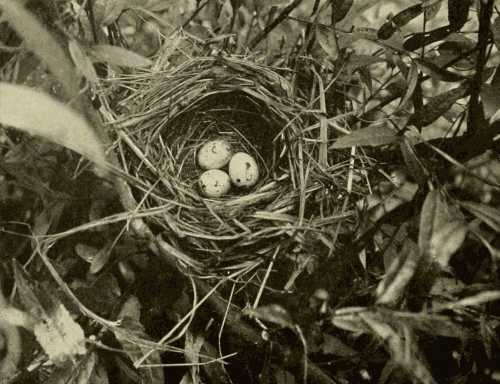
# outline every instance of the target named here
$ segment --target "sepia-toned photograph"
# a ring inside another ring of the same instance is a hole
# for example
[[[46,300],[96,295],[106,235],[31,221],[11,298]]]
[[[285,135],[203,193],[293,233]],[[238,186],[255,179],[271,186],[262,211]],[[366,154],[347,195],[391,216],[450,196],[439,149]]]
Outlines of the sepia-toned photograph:
[[[0,0],[0,384],[500,384],[500,0]]]

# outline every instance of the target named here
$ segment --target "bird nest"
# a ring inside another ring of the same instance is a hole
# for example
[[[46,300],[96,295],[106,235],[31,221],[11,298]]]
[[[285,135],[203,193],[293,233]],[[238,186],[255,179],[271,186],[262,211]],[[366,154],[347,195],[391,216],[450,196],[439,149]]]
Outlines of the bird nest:
[[[284,73],[241,57],[208,57],[192,59],[176,68],[134,75],[119,81],[129,95],[120,102],[129,110],[126,118],[117,127],[117,145],[121,150],[123,166],[130,178],[135,196],[152,228],[172,244],[183,262],[200,271],[218,271],[232,269],[273,254],[284,241],[295,250],[309,248],[308,242],[319,241],[327,247],[333,249],[334,243],[331,226],[345,219],[335,201],[342,188],[338,188],[347,171],[347,162],[325,167],[318,164],[319,143],[317,129],[304,130],[304,104],[294,97],[291,84]],[[212,138],[225,138],[236,151],[243,151],[252,155],[259,165],[260,175],[258,183],[249,189],[235,189],[221,198],[208,198],[202,195],[197,181],[202,171],[197,165],[196,154],[200,147]]]

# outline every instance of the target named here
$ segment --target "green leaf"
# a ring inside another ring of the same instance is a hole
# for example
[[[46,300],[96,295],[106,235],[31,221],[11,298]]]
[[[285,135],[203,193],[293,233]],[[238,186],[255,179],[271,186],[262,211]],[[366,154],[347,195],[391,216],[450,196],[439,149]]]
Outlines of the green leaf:
[[[98,363],[93,371],[88,384],[109,384],[109,380],[108,373],[105,366],[101,361],[102,360],[98,360]]]
[[[114,241],[108,241],[105,245],[100,248],[98,248],[79,243],[75,247],[75,251],[77,255],[90,264],[89,272],[92,274],[96,274],[99,273],[109,260],[113,249]]]
[[[376,123],[364,128],[355,131],[345,136],[339,138],[330,148],[336,149],[353,147],[354,146],[373,146],[373,147],[390,144],[400,139],[396,131],[390,128],[385,124]]]
[[[261,306],[255,309],[249,308],[244,309],[244,314],[255,317],[261,320],[272,323],[276,324],[284,328],[294,329],[294,324],[292,319],[290,315],[287,310],[283,307],[277,304],[271,304],[269,305]]]
[[[355,356],[359,353],[352,348],[336,337],[326,333],[324,333],[323,337],[323,341],[319,347],[323,354],[329,354],[342,357],[351,357]]]
[[[411,329],[402,321],[397,324],[391,324],[386,321],[383,316],[380,316],[376,313],[364,312],[359,314],[372,333],[385,343],[386,347],[395,363],[402,367],[408,374],[412,378],[413,382],[425,384],[433,384],[437,383],[434,379],[426,366],[425,362],[418,348],[417,340]]]
[[[448,82],[457,82],[462,81],[467,79],[466,77],[456,73],[448,71],[448,70],[441,68],[433,63],[429,61],[417,58],[413,60],[416,63],[423,73],[428,75],[434,79],[439,81]]]
[[[318,27],[315,31],[317,41],[320,46],[327,54],[332,61],[336,60],[338,57],[339,50],[337,45],[337,41],[335,37],[335,31]]]
[[[420,186],[421,185],[425,184],[429,176],[429,171],[428,171],[416,152],[414,146],[408,138],[404,137],[400,144],[400,148],[403,158],[408,169],[410,173]]]
[[[126,0],[96,0],[93,2],[94,8],[94,13],[95,21],[98,26],[107,26],[115,22],[124,10],[127,4]]]
[[[6,312],[19,311],[11,307],[7,307],[7,301],[0,288],[0,351],[1,355],[0,362],[0,382],[4,379],[8,382],[10,378],[14,377],[18,371],[18,365],[20,361],[23,350],[22,341],[18,327],[12,324],[13,323]]]
[[[0,8],[3,12],[3,16],[23,39],[27,47],[35,53],[48,67],[52,74],[56,76],[61,83],[69,100],[78,97],[80,79],[66,54],[62,48],[54,38],[34,16],[22,6],[20,1],[6,0],[0,0]],[[31,111],[30,107],[25,107],[25,111]],[[4,101],[1,96],[0,108]],[[21,97],[18,101],[24,99]]]
[[[337,23],[345,18],[353,4],[354,0],[333,0],[332,4],[332,8],[333,16],[332,14],[333,22]]]
[[[122,320],[123,329],[115,329],[115,335],[132,361],[134,363],[152,350],[146,346],[142,346],[139,342],[135,342],[130,336],[141,338],[146,338],[144,328],[140,321],[141,313],[141,308],[139,300],[134,296],[130,296],[124,304],[119,314],[118,318]],[[141,383],[148,384],[164,384],[165,380],[162,367],[140,367],[138,371],[141,377]],[[154,350],[144,362],[147,365],[161,364],[161,360],[159,351]]]
[[[344,66],[344,70],[351,76],[351,74],[361,69],[366,68],[371,65],[376,63],[380,63],[386,61],[382,58],[378,57],[369,55],[355,54],[351,54],[346,61]]]
[[[185,335],[184,352],[185,359],[187,363],[192,364],[190,368],[190,372],[186,374],[193,383],[197,382],[201,382],[200,377],[200,353],[205,341],[204,337],[200,335],[195,335],[188,329]]]
[[[366,215],[365,220],[368,220],[367,224],[369,225],[378,221],[388,213],[396,209],[402,205],[413,200],[418,190],[419,186],[416,184],[406,181],[401,185],[385,195],[372,194],[365,197],[360,204],[362,209],[366,207],[369,211],[368,215]]]
[[[68,46],[71,57],[74,63],[77,68],[87,80],[94,84],[98,82],[98,77],[94,67],[91,61],[87,55],[76,40],[71,39]]]
[[[84,356],[77,361],[76,364],[69,363],[55,369],[51,374],[44,384],[60,384],[64,383],[73,384],[88,384],[93,375],[96,366],[97,356],[95,351]]]
[[[99,252],[98,248],[87,245],[86,244],[78,243],[75,247],[75,253],[81,258],[87,262],[91,264],[95,257],[95,255]]]
[[[500,16],[497,16],[494,21],[491,25],[491,28],[495,44],[498,50],[499,48],[500,50]]]
[[[444,26],[433,30],[428,32],[424,32],[416,33],[412,35],[404,42],[403,46],[405,50],[412,51],[419,49],[422,47],[441,40],[445,39],[449,35],[456,31],[449,26]]]
[[[28,87],[0,82],[0,124],[19,129],[31,134],[41,136],[53,142],[71,149],[92,160],[103,167],[106,162],[103,146],[97,135],[87,121],[72,109],[48,95],[43,93],[37,92]]]
[[[423,8],[421,4],[416,4],[404,9],[397,14],[381,26],[378,32],[378,37],[382,39],[388,39],[400,28],[404,26],[423,12]]]
[[[456,102],[458,100],[466,96],[468,92],[467,85],[464,83],[457,87],[433,97],[420,109],[415,112],[409,119],[408,123],[420,127],[424,127],[431,124],[451,108]]]
[[[285,370],[284,370],[278,366],[272,368],[274,378],[276,384],[296,384],[296,382],[295,378],[289,371]]]
[[[382,0],[356,0],[353,4],[339,25],[340,29],[349,29],[353,25],[353,21],[358,17],[362,15],[363,13],[377,4],[382,2]]]
[[[441,7],[443,0],[422,0],[422,6],[424,9],[425,17],[427,21],[429,21],[433,19],[438,13]]]
[[[453,33],[446,38],[445,41],[438,46],[438,51],[441,56],[447,56],[451,58],[455,58],[460,55],[464,55],[465,54],[474,48],[475,44],[471,39],[459,33]]]
[[[486,119],[489,119],[495,115],[500,109],[500,87],[487,84],[482,84],[480,93],[484,114]]]
[[[468,16],[469,12],[469,8],[471,4],[472,0],[448,0],[448,19],[450,24],[453,28],[458,29],[462,27],[466,23]]]
[[[419,248],[423,252],[428,252],[434,232],[436,231],[449,221],[448,207],[446,202],[438,189],[436,189],[429,192],[423,204],[420,216],[419,234],[418,241]]]
[[[134,68],[139,68],[148,66],[152,64],[151,60],[139,54],[121,47],[109,45],[96,45],[89,48],[90,54],[94,61],[100,61],[115,65]]]
[[[60,301],[53,295],[43,289],[24,271],[22,266],[14,259],[13,265],[15,278],[19,293],[19,296],[27,311],[37,320],[34,325],[33,332],[39,344],[55,364],[63,366],[67,361],[75,357],[86,353],[85,342],[85,336],[83,331],[79,324],[74,321],[70,314]]]
[[[38,214],[36,216],[34,220],[33,231],[34,236],[43,236],[48,234],[51,227],[55,227],[58,224],[64,209],[66,205],[66,201],[62,200],[62,201],[57,200],[47,204],[43,210]]]
[[[457,220],[446,223],[434,233],[430,242],[430,246],[429,253],[431,258],[444,268],[448,267],[449,262],[454,253],[460,248],[465,240],[468,230],[467,226],[464,222]]]
[[[406,77],[406,81],[407,85],[405,94],[401,99],[400,104],[396,111],[398,111],[405,107],[411,99],[418,83],[419,75],[418,66],[412,61],[410,68]]]
[[[498,233],[500,233],[500,210],[491,206],[470,201],[459,201],[459,204],[480,220],[482,221]]]
[[[379,284],[376,291],[377,299],[377,304],[395,304],[403,295],[405,290],[416,270],[420,254],[419,250],[416,244],[408,238],[407,238],[404,243],[398,259],[395,259],[392,263],[384,278]]]

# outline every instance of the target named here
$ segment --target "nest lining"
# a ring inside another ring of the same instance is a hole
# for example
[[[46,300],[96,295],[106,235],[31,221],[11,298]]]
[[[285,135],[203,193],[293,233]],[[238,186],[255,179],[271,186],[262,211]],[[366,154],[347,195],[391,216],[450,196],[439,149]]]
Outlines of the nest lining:
[[[316,174],[314,157],[316,148],[314,140],[304,140],[303,122],[299,113],[305,108],[293,98],[289,82],[274,70],[241,58],[229,57],[211,57],[191,60],[171,71],[153,73],[129,79],[127,85],[132,91],[131,96],[123,102],[134,111],[121,126],[118,138],[124,149],[123,162],[130,175],[140,181],[136,186],[137,199],[147,208],[164,208],[149,217],[150,221],[179,248],[208,267],[219,267],[271,252],[282,239],[304,242],[303,232],[327,242],[329,225],[346,218],[338,214],[335,204],[317,204],[318,200],[332,199],[335,193],[329,196],[324,184],[334,185],[331,179],[341,180],[344,176],[346,167],[336,167],[330,175],[321,170]],[[236,149],[252,154],[259,164],[261,174],[258,184],[249,190],[237,189],[224,198],[210,199],[201,196],[197,187],[197,180],[201,172],[196,163],[196,152],[203,143],[214,137],[225,137]]]

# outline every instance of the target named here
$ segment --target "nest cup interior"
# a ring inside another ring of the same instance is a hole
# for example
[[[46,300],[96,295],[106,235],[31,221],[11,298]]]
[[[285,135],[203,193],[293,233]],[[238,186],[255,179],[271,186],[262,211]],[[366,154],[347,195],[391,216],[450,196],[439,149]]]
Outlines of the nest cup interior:
[[[251,188],[241,188],[233,187],[227,196],[218,199],[220,200],[229,199],[233,196],[241,196],[250,194],[266,183],[276,164],[278,140],[274,140],[279,131],[278,123],[265,116],[270,113],[262,103],[241,92],[232,91],[227,93],[219,93],[207,97],[182,113],[169,124],[162,128],[160,134],[171,150],[158,160],[168,163],[168,167],[173,170],[179,179],[193,190],[200,192],[197,181],[203,171],[197,163],[197,154],[199,150],[207,141],[215,139],[223,139],[229,143],[233,153],[242,152],[250,154],[257,162],[260,173],[259,182]],[[227,166],[223,168],[227,171]]]
[[[256,211],[275,211],[292,204],[298,195],[288,181],[282,182],[282,170],[289,166],[288,153],[293,134],[293,126],[288,123],[295,110],[288,104],[282,102],[287,99],[287,82],[273,71],[236,59],[221,66],[213,59],[202,59],[177,69],[172,73],[159,73],[143,78],[129,103],[136,103],[136,114],[129,118],[137,123],[121,133],[127,144],[123,158],[128,173],[136,179],[133,191],[142,208],[155,212],[146,217],[156,230],[190,258],[197,260],[192,265],[218,268],[270,252],[282,230],[268,228],[273,222],[254,216]],[[233,187],[229,194],[218,198],[204,198],[200,191],[198,180],[203,170],[197,165],[197,152],[204,143],[213,138],[223,138],[232,145],[233,153],[241,151],[248,153],[258,162],[260,176],[257,184],[247,189]]]

